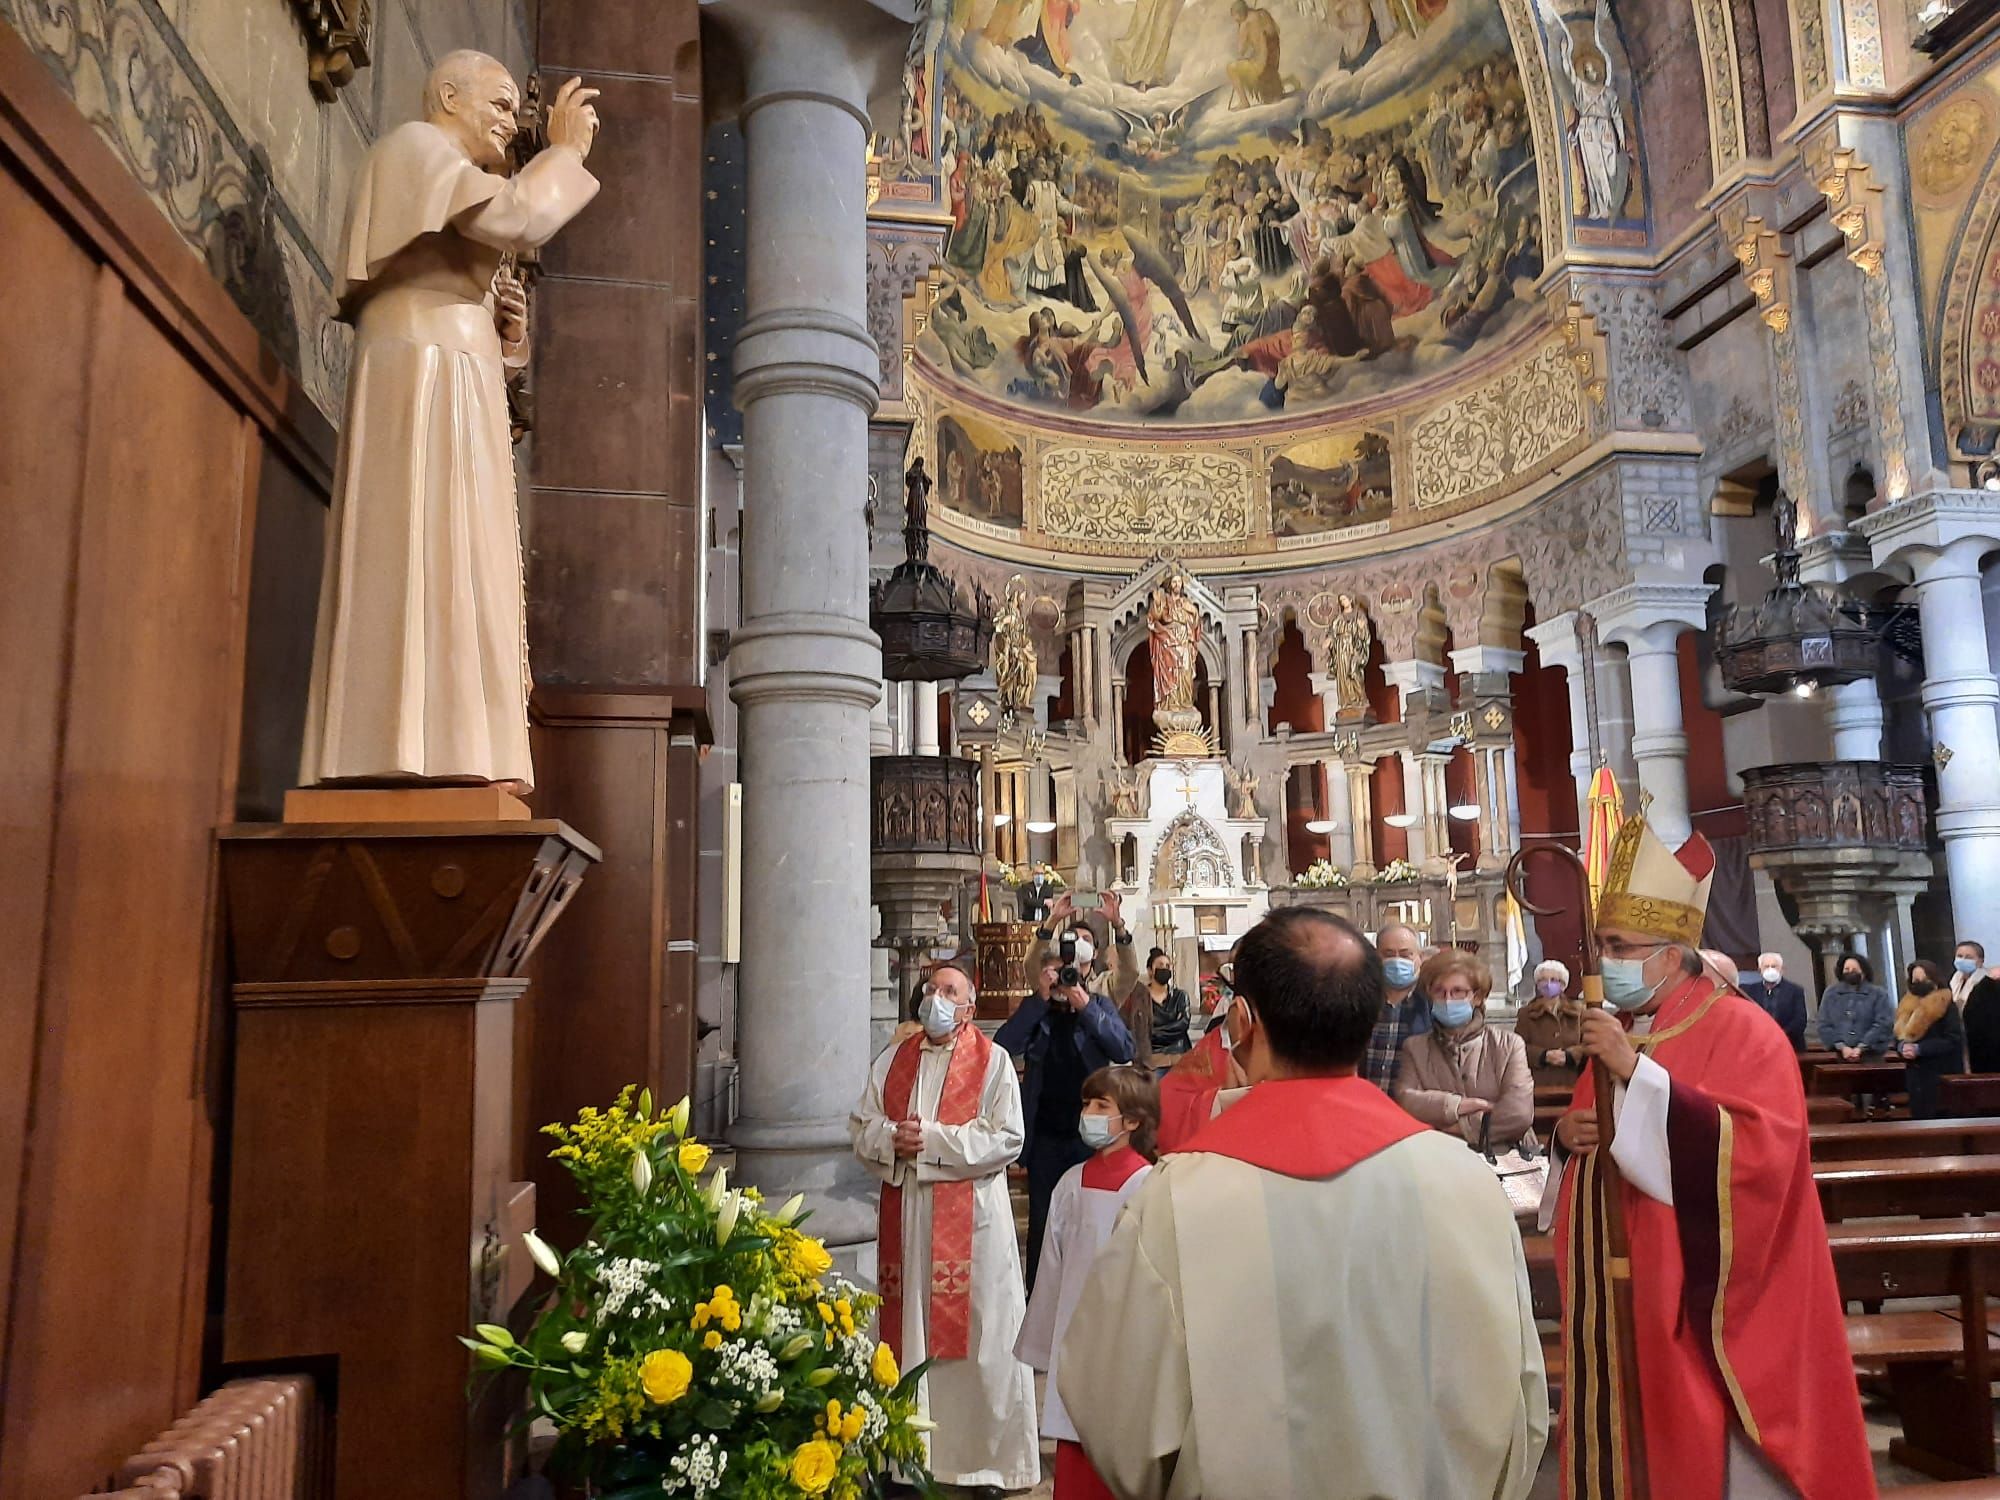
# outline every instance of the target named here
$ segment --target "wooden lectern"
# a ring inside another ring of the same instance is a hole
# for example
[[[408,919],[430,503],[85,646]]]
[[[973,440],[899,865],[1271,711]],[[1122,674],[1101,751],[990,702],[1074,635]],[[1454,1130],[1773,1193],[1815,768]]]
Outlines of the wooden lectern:
[[[519,818],[490,821],[265,824],[225,828],[220,837],[233,966],[234,1072],[222,1356],[232,1366],[318,1361],[335,1382],[335,1500],[488,1500],[506,1485],[506,1391],[493,1388],[475,1405],[468,1395],[469,1360],[455,1338],[477,1322],[507,1323],[533,1275],[518,1235],[534,1223],[533,1187],[511,1181],[513,1004],[527,986],[522,967],[600,852],[563,823]]]

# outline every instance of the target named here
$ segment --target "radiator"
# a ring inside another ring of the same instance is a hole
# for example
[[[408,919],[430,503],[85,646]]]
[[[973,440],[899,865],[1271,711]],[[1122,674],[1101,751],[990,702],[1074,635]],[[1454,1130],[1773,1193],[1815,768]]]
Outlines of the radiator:
[[[123,1487],[109,1493],[132,1500],[329,1500],[322,1422],[312,1380],[304,1375],[240,1380],[221,1387],[122,1465],[115,1482]]]

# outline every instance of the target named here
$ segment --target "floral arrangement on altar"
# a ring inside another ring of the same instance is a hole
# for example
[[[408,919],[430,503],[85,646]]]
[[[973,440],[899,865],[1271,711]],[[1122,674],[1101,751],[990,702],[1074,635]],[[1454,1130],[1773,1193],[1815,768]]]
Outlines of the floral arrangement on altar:
[[[1328,859],[1320,859],[1313,862],[1295,881],[1296,887],[1306,889],[1333,889],[1347,887],[1350,883],[1348,876],[1337,868]]]
[[[524,1337],[488,1323],[464,1341],[481,1368],[525,1370],[534,1415],[551,1420],[559,1435],[549,1464],[556,1477],[585,1484],[601,1500],[663,1495],[699,1500],[852,1500],[881,1495],[892,1469],[930,1493],[916,1371],[900,1372],[892,1351],[867,1331],[880,1300],[837,1277],[823,1242],[803,1232],[802,1196],[770,1213],[752,1188],[730,1189],[721,1167],[701,1181],[711,1149],[688,1134],[689,1101],[654,1115],[649,1094],[627,1087],[607,1110],[584,1108],[574,1124],[543,1127],[583,1196],[590,1229],[583,1246],[565,1257],[530,1231],[527,1252],[556,1283]]]
[[[1408,883],[1417,881],[1420,877],[1420,873],[1416,866],[1406,859],[1399,858],[1391,861],[1380,869],[1371,882],[1380,885]]]
[[[1038,876],[1044,880],[1050,888],[1058,891],[1067,889],[1067,883],[1056,869],[1048,863],[1038,863],[1031,865],[1024,861],[1018,864],[1008,865],[1003,868],[1002,880],[1010,888],[1019,888]]]

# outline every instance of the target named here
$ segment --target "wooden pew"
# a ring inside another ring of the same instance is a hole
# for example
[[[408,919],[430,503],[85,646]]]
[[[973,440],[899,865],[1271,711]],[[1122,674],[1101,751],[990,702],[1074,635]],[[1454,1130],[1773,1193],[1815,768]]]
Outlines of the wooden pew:
[[[1840,1124],[1813,1125],[1810,1138],[1814,1163],[1947,1155],[1975,1155],[2000,1151],[2000,1118],[1988,1119],[1960,1117],[1918,1121],[1858,1121]]]
[[[2000,1116],[2000,1074],[1946,1075],[1941,1081],[1940,1104],[1943,1111],[1956,1116]]]
[[[1867,1095],[1876,1101],[1870,1111],[1874,1116],[1884,1113],[1885,1100],[1906,1098],[1905,1070],[1902,1061],[1876,1061],[1822,1063],[1814,1066],[1806,1085],[1809,1096],[1841,1098],[1853,1100]]]
[[[1831,1162],[1815,1166],[1814,1174],[1828,1223],[1849,1219],[1898,1216],[1947,1217],[1980,1213],[2000,1203],[2000,1154],[1891,1158]]]

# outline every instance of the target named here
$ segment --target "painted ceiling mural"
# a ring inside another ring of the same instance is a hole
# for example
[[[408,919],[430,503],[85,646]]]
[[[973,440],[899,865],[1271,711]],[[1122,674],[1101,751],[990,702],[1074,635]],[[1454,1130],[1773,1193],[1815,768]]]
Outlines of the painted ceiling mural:
[[[1648,241],[1648,194],[1631,63],[1607,0],[936,0],[912,50],[901,129],[875,144],[876,214],[940,225],[943,259],[909,323],[908,408],[937,475],[939,508],[963,535],[1026,550],[1108,555],[1165,544],[1218,555],[1351,553],[1509,496],[1587,440],[1594,418],[1565,370],[1560,325],[1536,285],[1554,252],[1641,251]],[[1528,441],[1475,441],[1486,413],[1550,383],[1559,388]]]
[[[1503,14],[1494,0],[952,0],[936,29],[937,54],[915,96],[934,93],[933,141],[910,142],[938,165],[940,209],[951,217],[942,296],[917,351],[928,372],[1003,404],[1089,424],[1274,422],[1378,396],[1499,344],[1538,317],[1531,289],[1544,264],[1532,123]],[[1624,191],[1614,162],[1589,180],[1601,196]]]

